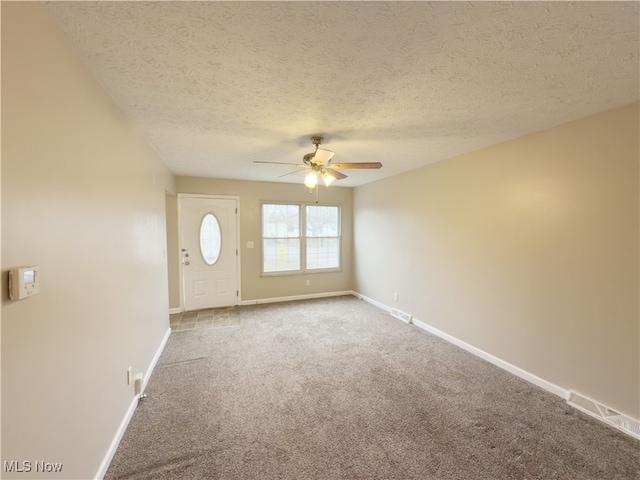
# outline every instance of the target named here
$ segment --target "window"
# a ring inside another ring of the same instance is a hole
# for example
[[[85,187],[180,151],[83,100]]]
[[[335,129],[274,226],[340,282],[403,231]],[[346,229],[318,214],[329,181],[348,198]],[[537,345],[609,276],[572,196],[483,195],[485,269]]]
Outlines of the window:
[[[221,249],[221,233],[219,224],[216,217],[212,213],[208,213],[204,217],[201,223],[200,230],[200,250],[204,260],[209,265],[214,265],[217,261],[219,257]]]
[[[340,245],[341,241],[340,218],[340,206],[289,204],[283,204],[263,203],[262,211],[263,273],[298,273],[340,268]]]

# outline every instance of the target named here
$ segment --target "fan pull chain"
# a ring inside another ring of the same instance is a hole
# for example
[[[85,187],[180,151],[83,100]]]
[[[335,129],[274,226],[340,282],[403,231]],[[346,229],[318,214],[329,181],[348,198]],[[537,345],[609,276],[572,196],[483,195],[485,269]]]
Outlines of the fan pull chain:
[[[309,195],[312,195],[314,190],[315,190],[316,196],[315,202],[317,205],[318,201],[318,193],[319,187],[317,186],[313,187],[315,188],[310,188],[309,191]]]

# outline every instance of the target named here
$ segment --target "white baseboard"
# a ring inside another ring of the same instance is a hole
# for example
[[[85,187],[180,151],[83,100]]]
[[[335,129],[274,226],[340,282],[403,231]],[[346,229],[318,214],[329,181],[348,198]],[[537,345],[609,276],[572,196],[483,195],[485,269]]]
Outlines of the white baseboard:
[[[182,313],[182,311],[183,311],[181,307],[177,307],[175,308],[170,308],[169,310],[169,314],[175,314]]]
[[[610,425],[635,438],[640,439],[640,421],[618,413],[611,409],[581,395],[562,388],[550,382],[490,354],[459,339],[437,329],[411,316],[410,323],[453,344],[537,386],[561,398],[574,407],[606,424]],[[354,291],[354,295],[391,314],[393,310],[392,308]]]
[[[339,291],[335,292],[330,292],[311,294],[299,295],[295,296],[279,297],[268,298],[264,299],[248,300],[242,300],[239,304],[244,306],[247,305],[251,305],[282,302],[300,300],[331,297],[349,295],[354,295],[354,291]]]
[[[144,373],[141,392],[139,393],[143,393],[145,389],[149,379],[154,370],[159,359],[162,353],[171,334],[171,328],[169,328],[165,334],[155,354],[148,367]]]
[[[361,299],[366,301],[371,304],[387,312],[387,313],[391,313],[391,307],[376,301],[373,299],[356,292],[352,292],[353,295]]]
[[[560,397],[566,401],[569,397],[569,391],[562,388],[533,374],[522,369],[452,336],[414,318],[411,321],[416,326],[445,340],[495,365],[543,389]]]
[[[139,400],[140,394],[135,394],[125,415],[120,424],[112,441],[94,478],[99,479],[103,479],[114,456],[121,440],[126,430],[138,404]],[[148,368],[143,376],[143,383],[141,392],[144,392],[147,382],[151,375],[158,361],[171,333],[171,329],[169,327]]]
[[[97,473],[94,478],[99,479],[103,479],[116,452],[119,444],[134,413],[138,403],[138,394],[132,400],[124,418],[123,418],[117,431],[99,468]]]
[[[410,323],[451,343],[487,361],[552,393],[566,400],[569,398],[569,391],[511,364],[482,350],[437,329],[413,317]],[[390,313],[392,308],[371,299],[358,293],[354,293],[354,295]]]

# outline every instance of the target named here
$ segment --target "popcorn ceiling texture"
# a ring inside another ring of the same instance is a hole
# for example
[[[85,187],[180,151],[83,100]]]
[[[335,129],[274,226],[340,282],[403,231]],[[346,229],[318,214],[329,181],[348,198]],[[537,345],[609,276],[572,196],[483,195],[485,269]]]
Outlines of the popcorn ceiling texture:
[[[44,7],[125,114],[139,127],[175,174],[273,181],[292,170],[286,166],[252,164],[256,160],[300,163],[302,156],[313,149],[309,136],[324,133],[326,148],[336,151],[335,162],[380,161],[385,165],[380,171],[350,171],[341,186],[355,186],[639,100],[638,58],[639,4],[635,2],[217,2],[49,2]],[[302,180],[293,174],[280,180],[295,182]]]

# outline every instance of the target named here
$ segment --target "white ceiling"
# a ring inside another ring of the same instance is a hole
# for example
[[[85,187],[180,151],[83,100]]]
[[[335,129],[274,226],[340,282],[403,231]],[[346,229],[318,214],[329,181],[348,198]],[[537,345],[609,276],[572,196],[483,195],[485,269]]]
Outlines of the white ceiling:
[[[323,133],[325,148],[335,151],[334,162],[381,161],[382,170],[348,170],[341,186],[359,185],[632,102],[639,99],[639,2],[123,2],[50,2],[45,8],[69,38],[75,50],[175,174],[270,181],[301,182],[301,174],[278,178],[296,167],[253,164],[255,160],[299,163],[305,153],[313,151],[309,136]]]

